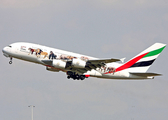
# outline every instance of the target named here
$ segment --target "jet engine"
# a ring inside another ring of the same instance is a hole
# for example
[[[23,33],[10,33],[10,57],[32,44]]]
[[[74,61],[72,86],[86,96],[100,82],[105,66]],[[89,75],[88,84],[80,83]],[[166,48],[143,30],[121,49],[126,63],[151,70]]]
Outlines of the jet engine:
[[[86,64],[86,61],[79,59],[75,59],[75,57],[72,61],[72,65],[75,67],[80,68],[85,68]]]
[[[53,61],[52,65],[57,68],[65,68],[66,66],[66,62],[65,62],[61,60],[53,60]]]
[[[54,72],[58,72],[60,71],[51,67],[46,67],[46,70]]]

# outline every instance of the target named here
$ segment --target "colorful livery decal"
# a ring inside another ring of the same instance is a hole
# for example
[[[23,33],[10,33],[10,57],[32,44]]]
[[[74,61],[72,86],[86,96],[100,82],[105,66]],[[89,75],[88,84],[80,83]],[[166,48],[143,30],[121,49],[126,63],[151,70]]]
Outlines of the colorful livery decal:
[[[150,66],[155,60],[156,59],[148,61],[138,62],[136,63],[131,66],[130,65],[130,69],[132,67],[143,67]]]
[[[152,56],[160,54],[162,51],[166,46],[165,46],[161,48],[150,52],[146,55],[143,57],[143,58]]]
[[[163,50],[166,46],[164,46],[160,48],[153,50],[150,51],[151,48],[152,50],[155,46],[155,49],[158,45],[157,43],[155,44],[146,50],[144,52],[140,53],[140,55],[132,59],[126,63],[117,68],[116,68],[115,72],[121,71],[129,68],[136,68],[141,69],[137,67],[147,67],[151,66],[154,61],[155,61],[158,56]],[[115,71],[108,71],[103,74],[106,74],[115,73],[113,72]],[[143,70],[145,71],[143,72],[146,72],[148,68],[147,68]],[[150,52],[145,52],[148,51]]]

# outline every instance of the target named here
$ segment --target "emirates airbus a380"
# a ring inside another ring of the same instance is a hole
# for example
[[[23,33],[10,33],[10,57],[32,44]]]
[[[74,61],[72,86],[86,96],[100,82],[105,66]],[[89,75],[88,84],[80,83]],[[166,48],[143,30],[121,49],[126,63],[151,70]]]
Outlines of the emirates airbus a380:
[[[159,55],[166,46],[166,44],[158,43],[153,44],[153,45],[142,52],[127,62],[125,63],[118,62],[121,61],[123,62],[124,59],[112,59],[114,58],[106,59],[101,59],[88,56],[71,52],[66,51],[40,45],[31,43],[21,42],[17,42],[3,48],[2,53],[3,51],[3,55],[10,58],[9,64],[12,64],[12,58],[15,58],[31,62],[40,64],[45,66],[47,70],[55,72],[57,72],[61,71],[66,73],[68,79],[73,78],[71,79],[78,80],[84,80],[85,78],[92,77],[102,78],[109,79],[153,79],[155,75],[156,76],[158,76],[162,74],[152,73],[148,73],[147,71],[149,68]]]

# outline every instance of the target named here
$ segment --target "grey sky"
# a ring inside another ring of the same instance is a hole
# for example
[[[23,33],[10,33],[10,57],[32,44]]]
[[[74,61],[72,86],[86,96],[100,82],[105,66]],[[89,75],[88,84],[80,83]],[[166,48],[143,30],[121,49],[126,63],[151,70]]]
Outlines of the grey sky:
[[[63,0],[5,0],[0,0],[0,47],[1,49],[7,45],[15,42],[22,41],[36,43],[61,49],[84,54],[96,57],[105,58],[121,58],[126,57],[128,60],[156,42],[168,43],[168,0],[126,0]],[[10,61],[1,54],[0,85],[0,120],[31,120],[29,105],[35,105],[34,112],[34,120],[85,120],[130,120],[134,118],[134,120],[159,120],[157,119],[167,120],[168,116],[168,77],[167,73],[168,67],[167,62],[168,58],[167,54],[168,50],[166,47],[161,54],[149,70],[151,72],[161,73],[164,75],[153,80],[137,81],[125,81],[109,80],[90,78],[83,81],[79,81],[67,80],[65,73],[60,72],[56,73],[46,71],[44,66],[14,59],[12,65],[7,64]]]

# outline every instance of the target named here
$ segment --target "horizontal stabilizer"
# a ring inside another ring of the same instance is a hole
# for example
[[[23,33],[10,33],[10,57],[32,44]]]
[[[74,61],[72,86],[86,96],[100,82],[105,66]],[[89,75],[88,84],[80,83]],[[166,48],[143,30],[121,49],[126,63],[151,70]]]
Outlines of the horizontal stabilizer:
[[[155,76],[161,76],[163,74],[151,73],[130,73],[130,74],[138,76],[146,77]]]

